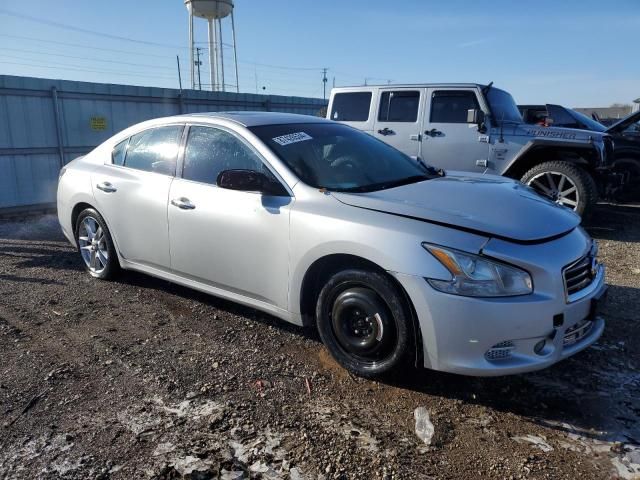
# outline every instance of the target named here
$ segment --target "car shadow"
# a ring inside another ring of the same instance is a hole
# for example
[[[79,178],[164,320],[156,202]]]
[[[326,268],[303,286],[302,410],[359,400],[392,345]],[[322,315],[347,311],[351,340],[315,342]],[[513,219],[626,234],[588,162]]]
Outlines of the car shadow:
[[[19,260],[14,264],[18,269],[26,268],[41,268],[73,270],[77,271],[84,270],[79,256],[77,252],[69,247],[60,248],[59,244],[53,244],[50,246],[37,246],[34,244],[17,243],[12,241],[4,241],[0,238],[0,256],[9,257]]]
[[[600,240],[612,240],[632,242],[640,242],[640,204],[636,205],[626,205],[606,204],[603,203],[596,205],[592,216],[582,224],[593,238]]]

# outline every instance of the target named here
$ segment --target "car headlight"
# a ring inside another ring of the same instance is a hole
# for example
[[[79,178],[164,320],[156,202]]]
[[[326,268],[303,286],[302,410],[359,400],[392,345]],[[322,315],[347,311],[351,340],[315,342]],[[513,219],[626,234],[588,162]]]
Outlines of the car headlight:
[[[475,255],[464,253],[459,251],[423,243],[423,247],[433,255],[452,275],[452,280],[427,279],[430,285],[437,290],[447,293],[465,296],[478,297],[500,297],[530,294],[533,290],[531,277],[526,271]]]

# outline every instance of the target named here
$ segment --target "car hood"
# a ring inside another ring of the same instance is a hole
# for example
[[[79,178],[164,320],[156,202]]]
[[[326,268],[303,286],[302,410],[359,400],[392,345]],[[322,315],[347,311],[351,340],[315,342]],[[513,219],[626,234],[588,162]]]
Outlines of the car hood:
[[[606,131],[612,134],[619,134],[624,130],[630,125],[640,120],[640,111],[633,113],[611,125]]]
[[[567,233],[579,225],[581,219],[577,214],[538,195],[530,188],[507,178],[489,175],[448,172],[446,176],[395,188],[367,193],[354,193],[332,192],[333,196],[342,203],[355,207],[406,217],[516,242],[538,242]]]

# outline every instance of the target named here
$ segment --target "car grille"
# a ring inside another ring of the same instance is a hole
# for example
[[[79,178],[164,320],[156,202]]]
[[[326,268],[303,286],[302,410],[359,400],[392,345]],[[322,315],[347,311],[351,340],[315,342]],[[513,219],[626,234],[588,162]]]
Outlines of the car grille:
[[[564,347],[573,345],[581,340],[590,333],[593,326],[593,321],[587,319],[582,321],[570,328],[566,331],[563,340],[563,345]]]
[[[596,274],[594,257],[591,253],[566,268],[563,273],[566,292],[569,296],[582,290],[590,285],[594,279]]]
[[[495,345],[491,348],[485,353],[485,358],[490,361],[499,360],[510,358],[513,351],[515,347],[513,341],[504,341]]]

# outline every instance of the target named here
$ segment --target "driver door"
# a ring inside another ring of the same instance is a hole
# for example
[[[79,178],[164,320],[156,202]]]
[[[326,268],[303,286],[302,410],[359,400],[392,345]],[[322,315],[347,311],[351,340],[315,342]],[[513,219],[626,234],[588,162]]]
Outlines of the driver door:
[[[428,93],[429,99],[423,129],[421,156],[424,161],[433,166],[444,169],[484,173],[495,171],[495,165],[491,165],[488,159],[489,153],[488,135],[479,133],[477,124],[467,122],[468,109],[481,109],[474,89],[439,89],[429,88]]]
[[[215,185],[220,171],[231,169],[245,169],[261,171],[268,175],[273,175],[256,152],[235,133],[222,128],[206,126],[189,126],[182,168],[170,187],[168,212],[171,266],[174,272],[205,284],[271,304],[286,310],[288,287],[289,216],[293,198],[286,196],[269,196],[258,193],[223,189]]]

